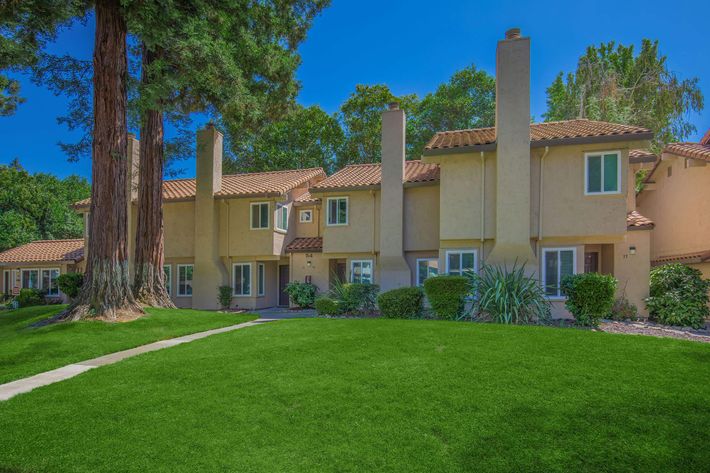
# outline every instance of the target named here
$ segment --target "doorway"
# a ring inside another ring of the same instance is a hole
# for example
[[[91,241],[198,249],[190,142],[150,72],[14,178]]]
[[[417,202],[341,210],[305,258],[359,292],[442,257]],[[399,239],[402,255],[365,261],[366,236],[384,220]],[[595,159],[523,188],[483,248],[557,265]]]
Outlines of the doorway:
[[[286,287],[289,283],[290,269],[289,265],[279,265],[279,293],[278,306],[289,306],[289,296],[286,291]]]
[[[329,288],[332,289],[337,282],[342,283],[347,283],[347,277],[346,272],[347,264],[345,259],[330,259],[329,262]]]
[[[585,252],[584,267],[584,273],[599,273],[599,252]]]
[[[5,270],[4,272],[3,270],[3,287],[2,285],[4,295],[9,296],[11,293],[11,273],[9,270]]]

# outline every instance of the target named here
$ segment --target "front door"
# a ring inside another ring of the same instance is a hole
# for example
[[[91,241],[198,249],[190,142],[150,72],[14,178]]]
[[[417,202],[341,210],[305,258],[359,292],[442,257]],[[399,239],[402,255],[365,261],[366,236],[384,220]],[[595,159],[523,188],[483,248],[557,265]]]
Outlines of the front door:
[[[11,293],[11,275],[10,271],[6,270],[3,273],[3,294],[8,295],[12,294]]]
[[[289,282],[289,265],[280,265],[279,268],[279,299],[278,304],[281,306],[289,306],[289,296],[285,290]]]
[[[584,272],[587,273],[599,272],[599,252],[586,252],[585,255],[584,268]]]

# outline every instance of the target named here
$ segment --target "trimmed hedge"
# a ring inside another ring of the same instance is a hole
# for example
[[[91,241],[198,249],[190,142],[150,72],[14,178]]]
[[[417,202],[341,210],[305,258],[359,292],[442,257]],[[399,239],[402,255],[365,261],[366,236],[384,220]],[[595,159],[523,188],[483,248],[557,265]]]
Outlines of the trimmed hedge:
[[[222,309],[226,310],[230,307],[233,295],[233,291],[232,287],[227,285],[223,285],[218,287],[218,301]]]
[[[430,277],[424,281],[424,289],[428,300],[434,312],[438,318],[452,320],[458,319],[463,314],[465,307],[465,298],[470,289],[469,280],[463,276],[444,276]]]
[[[83,273],[66,273],[58,276],[57,281],[57,285],[61,292],[73,300],[78,296],[82,286],[84,277]]]
[[[423,302],[424,294],[421,288],[417,287],[404,287],[381,293],[377,298],[377,304],[380,310],[382,317],[389,318],[399,318],[406,319],[419,317],[423,309]]]
[[[566,276],[562,281],[561,288],[567,298],[565,306],[575,318],[577,324],[584,326],[597,326],[602,318],[609,316],[615,301],[615,296],[617,281],[613,276],[596,273],[583,273]]]
[[[370,313],[374,312],[379,291],[379,286],[374,284],[350,283],[342,284],[338,292],[337,297],[341,305],[341,311],[347,313]]]
[[[317,287],[310,283],[294,281],[289,283],[285,289],[293,303],[300,308],[308,308],[313,307],[317,293]]]
[[[45,304],[44,296],[39,290],[35,289],[24,288],[19,291],[21,292],[17,295],[16,299],[18,303],[21,308]]]
[[[650,296],[646,301],[650,317],[661,324],[701,328],[710,314],[708,307],[708,290],[710,286],[710,280],[703,280],[701,271],[681,264],[670,264],[652,268],[650,275]]]
[[[333,299],[326,297],[321,297],[315,300],[314,305],[318,315],[339,315],[342,313],[339,302]]]

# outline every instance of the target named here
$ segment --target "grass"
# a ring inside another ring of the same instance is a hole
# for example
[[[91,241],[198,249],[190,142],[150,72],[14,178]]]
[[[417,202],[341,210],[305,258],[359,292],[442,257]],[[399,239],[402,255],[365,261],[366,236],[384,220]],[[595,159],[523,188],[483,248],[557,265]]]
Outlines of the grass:
[[[537,471],[542,472],[654,471],[707,472],[710,468],[710,345],[676,340],[563,329],[427,321],[312,319],[281,321],[224,334],[123,361],[0,403],[0,471],[153,472],[233,471],[268,472],[324,471],[481,472]]]
[[[223,313],[182,309],[147,309],[148,315],[132,322],[111,324],[97,321],[89,321],[52,325],[40,328],[29,328],[33,323],[56,314],[66,306],[55,306],[32,307],[0,313],[0,384],[106,354],[169,338],[239,323],[256,318],[252,315],[236,315]]]

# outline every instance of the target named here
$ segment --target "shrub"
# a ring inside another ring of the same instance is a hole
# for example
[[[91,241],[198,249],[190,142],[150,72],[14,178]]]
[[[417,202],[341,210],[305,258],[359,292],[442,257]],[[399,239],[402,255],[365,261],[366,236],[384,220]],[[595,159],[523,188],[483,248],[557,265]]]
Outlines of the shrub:
[[[223,309],[227,309],[230,307],[232,299],[232,293],[233,291],[231,286],[226,285],[218,287],[218,300],[220,305]]]
[[[44,304],[44,298],[41,292],[37,289],[33,289],[25,288],[26,289],[21,289],[19,295],[17,295],[16,299],[20,307],[24,308],[25,307],[40,305]]]
[[[371,313],[375,310],[377,295],[379,292],[379,286],[374,284],[352,283],[341,283],[336,280],[331,291],[332,298],[339,301],[341,313]]]
[[[562,292],[568,297],[564,305],[574,317],[577,324],[584,326],[597,326],[600,320],[609,315],[614,304],[617,281],[613,276],[596,273],[583,273],[566,276],[561,283]]]
[[[472,295],[478,298],[475,307],[478,317],[486,317],[498,323],[511,324],[542,322],[549,320],[550,316],[550,304],[536,277],[525,275],[525,265],[518,266],[516,262],[510,270],[505,266],[483,266],[479,274],[470,273]]]
[[[423,307],[423,299],[424,295],[422,289],[418,287],[404,287],[381,293],[377,298],[377,304],[383,317],[388,318],[416,318],[422,313]]]
[[[66,273],[58,276],[57,280],[57,284],[60,291],[73,300],[78,296],[82,286],[84,277],[83,273]]]
[[[671,264],[652,268],[650,275],[650,296],[646,301],[651,318],[662,324],[689,326],[696,328],[701,328],[709,314],[708,303],[708,289],[710,285],[710,281],[702,279],[702,274],[699,270],[680,264]]]
[[[317,287],[310,283],[295,281],[288,284],[285,290],[289,295],[293,303],[300,308],[312,308],[316,298],[317,291]]]
[[[437,318],[450,320],[457,319],[463,315],[465,306],[465,298],[470,289],[469,279],[463,276],[444,276],[430,277],[424,281],[424,289],[428,300]]]
[[[339,304],[336,300],[326,297],[321,297],[315,300],[314,305],[318,315],[339,315],[341,312]]]
[[[627,299],[625,295],[623,295],[615,300],[610,313],[610,319],[618,321],[632,320],[637,320],[638,316],[638,310],[636,306]]]

